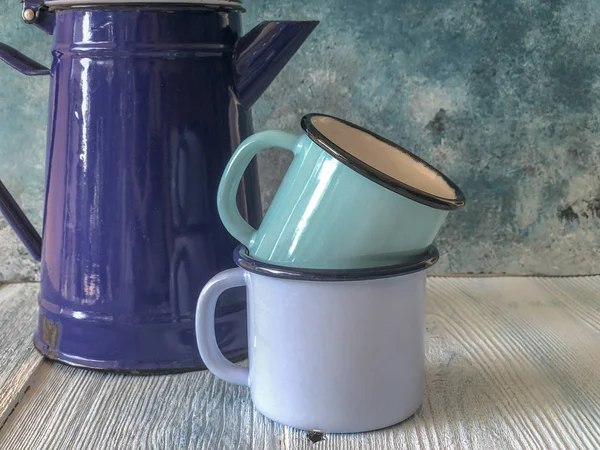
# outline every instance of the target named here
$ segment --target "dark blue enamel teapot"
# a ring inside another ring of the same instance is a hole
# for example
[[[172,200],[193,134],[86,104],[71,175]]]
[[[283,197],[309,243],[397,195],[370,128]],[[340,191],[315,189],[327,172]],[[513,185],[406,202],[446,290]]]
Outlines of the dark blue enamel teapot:
[[[24,2],[23,19],[53,35],[52,64],[49,69],[4,44],[0,44],[0,58],[25,75],[49,75],[50,89],[45,208],[42,238],[0,182],[0,209],[35,259],[42,260],[39,325],[34,340],[36,348],[49,357],[74,365],[102,369],[145,371],[194,369],[204,367],[196,348],[193,322],[197,298],[205,282],[221,270],[231,267],[235,240],[228,235],[217,214],[216,195],[221,174],[236,146],[253,131],[249,109],[318,24],[311,21],[264,22],[241,37],[241,2],[225,0],[185,2],[137,3],[133,1],[56,0],[43,3]],[[222,297],[216,311],[217,342],[230,359],[243,358],[247,351],[245,297],[242,289]],[[256,166],[250,166],[238,196],[239,206],[251,223],[260,221],[261,213]]]

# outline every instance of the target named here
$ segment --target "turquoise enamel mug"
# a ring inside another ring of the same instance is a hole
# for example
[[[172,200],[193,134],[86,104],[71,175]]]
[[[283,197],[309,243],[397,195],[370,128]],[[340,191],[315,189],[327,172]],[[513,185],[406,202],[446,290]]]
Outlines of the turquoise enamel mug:
[[[435,238],[449,211],[464,207],[465,199],[459,188],[443,174],[403,148],[359,126],[338,118],[321,114],[310,114],[303,117],[301,124],[305,134],[299,135],[274,130],[259,132],[246,139],[237,149],[230,160],[221,179],[217,199],[219,214],[225,226],[232,236],[248,248],[251,256],[255,259],[290,267],[324,269],[353,269],[397,264],[406,258],[425,253]],[[294,157],[259,228],[255,229],[242,218],[236,203],[236,194],[246,167],[260,151],[277,146],[293,152]]]

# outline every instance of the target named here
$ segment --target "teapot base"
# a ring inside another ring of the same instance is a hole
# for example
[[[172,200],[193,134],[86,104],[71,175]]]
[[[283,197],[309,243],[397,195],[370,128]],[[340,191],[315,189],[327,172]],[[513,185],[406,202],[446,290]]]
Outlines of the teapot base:
[[[149,374],[183,372],[206,369],[197,350],[193,322],[124,323],[115,320],[110,323],[103,321],[78,319],[71,316],[53,313],[40,305],[38,325],[33,341],[35,348],[44,356],[54,361],[77,367],[114,372],[125,372],[135,374]],[[225,356],[234,362],[247,358],[246,310],[240,310],[220,317],[217,325],[219,344]]]
[[[70,355],[59,354],[49,351],[42,341],[35,336],[33,340],[34,348],[45,358],[53,362],[72,367],[90,370],[120,374],[139,375],[162,375],[184,373],[195,371],[202,371],[207,369],[203,363],[194,366],[184,367],[176,367],[180,361],[172,361],[173,368],[136,369],[118,368],[110,368],[112,362],[107,362],[107,367],[100,367],[97,360],[87,360],[80,358],[74,358]],[[227,354],[227,358],[234,363],[240,362],[248,358],[247,350],[241,350],[236,353]]]

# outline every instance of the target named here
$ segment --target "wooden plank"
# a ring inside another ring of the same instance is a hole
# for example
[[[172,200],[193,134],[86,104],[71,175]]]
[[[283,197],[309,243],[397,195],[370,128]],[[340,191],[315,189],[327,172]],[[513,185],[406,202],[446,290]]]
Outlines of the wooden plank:
[[[37,321],[37,295],[39,288],[38,283],[28,283],[24,284],[5,284],[0,287],[0,428],[19,400],[28,388],[41,362],[42,358],[33,347],[32,338]]]
[[[350,435],[325,435],[320,442],[312,443],[307,433],[274,424],[253,411],[247,389],[225,384],[206,372],[153,377],[139,377],[92,372],[44,362],[43,367],[49,371],[28,393],[0,432],[0,449],[58,448],[165,448],[248,449],[252,448],[317,449],[447,449],[534,448],[547,449],[600,448],[600,379],[597,375],[597,362],[600,358],[600,277],[572,278],[519,278],[434,278],[429,280],[427,317],[426,392],[422,408],[414,417],[395,427],[370,433]]]
[[[152,376],[119,375],[78,369],[46,361],[42,364],[50,371],[41,382],[34,386],[0,432],[0,446],[3,450],[42,449],[211,449],[281,449],[281,427],[266,419],[253,410],[247,389],[222,382],[207,372],[198,372],[172,375]]]
[[[395,427],[370,433],[351,435],[326,435],[323,441],[313,444],[304,432],[284,427],[285,447],[289,449],[447,449],[454,448],[477,449],[515,449],[528,448],[551,449],[600,448],[600,378],[597,371],[600,358],[600,277],[580,278],[438,278],[430,279],[428,292],[426,393],[422,408],[414,417]]]

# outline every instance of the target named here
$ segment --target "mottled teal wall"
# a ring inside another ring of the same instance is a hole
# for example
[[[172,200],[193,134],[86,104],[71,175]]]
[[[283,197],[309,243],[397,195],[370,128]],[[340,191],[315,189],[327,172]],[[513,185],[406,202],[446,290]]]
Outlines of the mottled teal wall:
[[[469,201],[466,210],[451,214],[437,241],[443,257],[433,272],[600,273],[600,10],[594,0],[446,1],[348,0],[246,0],[245,29],[265,19],[320,19],[322,24],[254,108],[255,129],[280,128],[300,132],[299,117],[308,112],[324,112],[347,118],[397,141],[444,171],[462,187]],[[42,209],[47,83],[44,78],[27,78],[0,64],[0,174],[39,227]],[[39,30],[21,23],[19,2],[0,0],[0,39],[47,63],[50,40]],[[0,280],[37,276],[37,266],[28,258],[11,231],[0,222]],[[265,205],[272,196],[289,157],[274,150],[260,162]]]
[[[248,0],[247,24],[278,18],[319,19],[323,23],[254,109],[256,129],[281,128],[299,130],[299,117],[311,111],[332,113],[362,124],[403,145],[444,171],[461,186],[469,202],[465,211],[451,214],[437,241],[443,258],[433,272],[600,273],[600,7],[595,0],[491,0],[485,1],[439,0],[402,1],[394,0],[357,1],[339,0]],[[276,171],[268,170],[265,193],[271,196]],[[261,166],[281,168],[282,162],[272,158]]]

